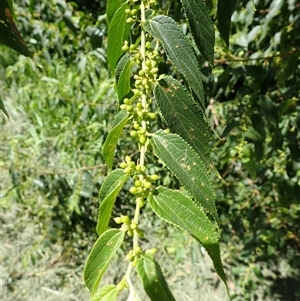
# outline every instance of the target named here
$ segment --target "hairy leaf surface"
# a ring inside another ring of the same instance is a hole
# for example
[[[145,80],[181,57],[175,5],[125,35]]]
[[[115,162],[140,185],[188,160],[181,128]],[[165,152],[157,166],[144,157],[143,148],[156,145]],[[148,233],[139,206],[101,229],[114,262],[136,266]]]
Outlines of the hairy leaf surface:
[[[144,27],[149,33],[161,41],[170,59],[188,83],[195,94],[203,109],[205,106],[201,72],[199,66],[195,53],[187,38],[174,20],[167,16],[159,15],[145,21]]]
[[[208,138],[209,133],[207,123],[203,114],[199,107],[195,103],[191,96],[181,84],[170,76],[166,76],[164,79],[160,80],[154,91],[155,99],[162,113],[169,128],[174,132],[178,134],[194,148],[207,167],[208,168],[212,167],[208,146],[209,139]]]
[[[124,2],[119,8],[113,16],[113,17],[108,30],[107,55],[109,66],[111,70],[114,70],[118,61],[122,54],[122,47],[124,42],[128,36],[130,29],[130,25],[126,23],[126,15],[125,10],[129,6]]]
[[[151,254],[147,254],[139,258],[137,265],[138,276],[139,275],[141,279],[145,290],[147,294],[152,301],[176,301],[172,294],[169,288],[164,276],[158,263]]]
[[[85,284],[93,296],[97,289],[102,277],[108,266],[110,261],[124,240],[125,232],[121,231],[118,229],[110,229],[105,232],[98,238],[91,251],[88,257],[84,270],[84,278]]]
[[[204,246],[212,260],[215,268],[218,274],[225,284],[227,286],[225,275],[221,259],[217,233],[211,220],[206,215],[194,202],[194,201],[180,191],[171,190],[164,187],[158,187],[155,193],[149,196],[148,199],[150,205],[155,213],[162,219],[186,231],[194,237]]]
[[[99,289],[91,299],[90,301],[115,301],[117,298],[119,292],[116,286],[111,284],[109,285],[107,285]]]
[[[185,187],[190,194],[194,197],[195,201],[211,214],[217,219],[217,213],[214,201],[215,196],[211,181],[210,176],[204,163],[199,157],[195,150],[185,141],[181,137],[176,134],[166,133],[162,131],[157,131],[152,137],[152,143],[155,155],[163,161],[170,170],[179,180]]]
[[[202,0],[181,0],[182,3],[188,18],[195,42],[204,58],[209,61],[211,65],[213,65],[214,55],[214,50],[215,36],[213,24],[210,17],[208,9],[205,2]]]
[[[130,176],[124,173],[124,171],[120,169],[115,169],[106,177],[100,189],[99,194],[99,199],[100,203],[98,215],[98,219],[96,228],[97,234],[100,235],[107,230],[108,226],[115,200],[124,184]]]
[[[109,133],[103,145],[103,149],[102,151],[105,161],[109,168],[112,168],[114,153],[118,140],[121,134],[123,129],[127,122],[129,118],[129,116],[127,112],[123,110],[116,115],[113,125],[113,127]]]
[[[124,63],[124,65],[120,73],[117,83],[117,89],[119,104],[125,96],[130,92],[130,83],[131,65],[129,58],[126,62],[122,61],[122,63]]]
[[[106,11],[107,21],[109,25],[114,15],[117,10],[125,1],[126,0],[108,0],[107,3],[106,7]]]

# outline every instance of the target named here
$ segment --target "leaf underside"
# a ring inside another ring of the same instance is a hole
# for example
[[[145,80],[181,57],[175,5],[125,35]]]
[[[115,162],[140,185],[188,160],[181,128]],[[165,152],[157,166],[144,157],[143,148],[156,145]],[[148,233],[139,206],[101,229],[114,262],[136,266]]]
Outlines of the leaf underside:
[[[149,254],[146,254],[138,259],[137,268],[138,274],[142,280],[143,286],[147,294],[152,301],[176,301],[170,290],[163,274],[159,265],[155,260],[153,256]]]
[[[99,289],[91,299],[90,301],[115,301],[118,295],[119,291],[115,285],[109,284],[111,285],[107,285]]]

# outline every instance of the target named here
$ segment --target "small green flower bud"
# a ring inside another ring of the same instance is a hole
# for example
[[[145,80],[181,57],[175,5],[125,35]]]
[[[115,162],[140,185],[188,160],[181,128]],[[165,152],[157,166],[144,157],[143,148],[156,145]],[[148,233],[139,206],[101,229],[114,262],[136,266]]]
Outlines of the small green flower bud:
[[[151,48],[151,44],[148,40],[148,43],[147,41],[145,45],[147,49]]]
[[[122,49],[123,52],[127,52],[129,48],[128,45],[124,45],[123,44]]]
[[[128,163],[128,166],[131,168],[135,168],[135,163],[136,162],[132,161]]]
[[[130,156],[127,155],[125,158],[125,162],[128,163],[132,161]]]
[[[139,131],[140,134],[145,134],[146,133],[146,129],[142,128],[140,128]]]
[[[140,128],[140,124],[136,122],[135,122],[133,126],[133,127],[135,130],[139,130]]]
[[[134,185],[136,186],[134,187],[141,187],[142,186],[142,182],[140,180],[136,180]]]
[[[141,135],[139,139],[140,144],[143,144],[141,145],[145,144],[146,140],[146,136],[145,135]]]
[[[126,110],[127,109],[127,105],[126,104],[122,104],[121,106],[120,104],[120,109],[122,110]]]
[[[125,175],[126,174],[130,174],[132,169],[130,167],[126,167],[124,170]]]
[[[121,216],[122,223],[127,224],[129,224],[130,220],[129,216],[125,215],[126,216],[122,215]]]
[[[152,74],[157,74],[158,73],[158,69],[159,68],[155,67],[151,69],[150,72]]]
[[[152,186],[151,182],[146,181],[145,183],[144,181],[144,186],[146,189],[150,189],[151,185]]]
[[[125,12],[127,15],[131,14],[131,9],[127,8],[126,10],[125,8]]]
[[[144,232],[139,229],[136,230],[138,235],[140,238],[144,238],[145,237]]]
[[[123,104],[130,105],[131,103],[130,99],[126,98],[124,98],[123,102],[125,103]]]
[[[122,218],[121,217],[118,217],[114,218],[114,220],[117,224],[121,224],[122,222]]]
[[[138,163],[138,166],[137,164],[135,170],[137,171],[141,171],[141,167]]]
[[[130,133],[130,136],[134,138],[135,136],[136,138],[138,134],[137,131],[132,130]]]
[[[130,227],[132,230],[136,230],[138,226],[136,222],[132,222],[130,225]]]
[[[136,15],[138,11],[136,10],[138,9],[132,9],[131,11],[131,15],[134,16]],[[125,10],[125,12],[126,12],[126,11]]]
[[[131,44],[129,48],[131,49],[129,50],[135,50],[137,47],[137,45],[133,44]]]
[[[129,105],[127,105],[127,108],[126,108],[128,112],[132,112],[133,110],[133,106]]]
[[[135,81],[135,86],[137,87],[141,85],[142,80],[139,79]]]
[[[156,114],[152,112],[151,112],[149,113],[148,114],[149,118],[153,120],[156,119]]]
[[[154,174],[150,176],[150,179],[154,181],[157,181],[159,178],[160,177],[156,174]]]
[[[131,187],[129,191],[131,194],[136,194],[137,192],[137,188],[135,187]]]
[[[129,228],[127,232],[128,236],[131,237],[133,236],[133,230]]]
[[[126,23],[128,24],[132,24],[134,22],[133,18],[130,17],[126,19]]]
[[[148,250],[147,249],[145,253],[148,254],[152,254],[152,255],[156,254],[157,250],[156,248],[152,248]]]
[[[144,70],[140,70],[138,73],[139,76],[144,76],[145,75],[145,71]]]
[[[123,169],[125,169],[127,167],[127,163],[123,162],[118,165]]]

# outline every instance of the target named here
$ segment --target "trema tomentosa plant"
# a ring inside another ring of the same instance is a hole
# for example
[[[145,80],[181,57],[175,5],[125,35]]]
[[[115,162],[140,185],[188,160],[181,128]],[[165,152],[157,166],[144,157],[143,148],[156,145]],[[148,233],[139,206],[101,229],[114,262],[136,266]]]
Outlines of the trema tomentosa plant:
[[[103,146],[103,155],[110,170],[100,189],[99,196],[100,204],[96,229],[99,237],[95,243],[88,257],[84,271],[85,283],[91,294],[91,300],[116,300],[119,292],[125,289],[129,290],[128,300],[138,300],[132,280],[132,270],[136,269],[145,290],[151,300],[175,300],[169,288],[158,263],[155,259],[156,249],[143,250],[139,244],[145,234],[140,228],[139,223],[142,218],[141,211],[142,206],[150,206],[157,217],[186,231],[203,245],[213,262],[215,270],[228,288],[220,254],[218,238],[218,219],[213,185],[211,181],[211,173],[215,171],[210,158],[209,136],[210,126],[205,114],[205,97],[202,82],[202,76],[197,58],[196,51],[212,65],[214,56],[214,28],[205,2],[201,0],[181,0],[193,38],[193,43],[184,33],[180,25],[167,14],[174,1],[138,0],[108,0],[106,11],[108,27],[107,56],[109,66],[115,75],[115,87],[118,97],[119,111],[114,120],[112,128]],[[126,255],[128,266],[121,281],[100,287],[99,283],[113,256],[121,246],[126,235],[132,238],[132,244]],[[126,181],[132,184],[128,192],[135,202],[135,212],[132,219],[126,215],[117,216],[113,219],[121,227],[112,229],[108,226],[115,200]],[[147,169],[147,155],[154,153],[158,161],[163,163],[181,183],[185,190],[174,190],[155,184],[160,176]],[[114,154],[117,144],[126,127],[139,155],[127,154],[123,162],[119,162],[118,168],[112,170]],[[164,57],[168,58],[180,75],[175,78],[160,71],[160,64]],[[154,130],[153,122],[157,117],[159,110],[168,126],[167,130]],[[226,36],[230,23],[223,22],[222,34]],[[230,8],[225,15],[230,16]]]
[[[175,299],[169,288],[158,263],[155,259],[156,249],[143,250],[140,245],[140,241],[145,235],[139,226],[141,208],[146,205],[151,207],[157,217],[187,232],[203,245],[213,262],[216,272],[225,284],[229,295],[227,283],[221,259],[218,238],[218,219],[211,173],[215,171],[210,158],[209,136],[210,126],[205,114],[205,97],[202,82],[202,76],[196,53],[200,53],[204,59],[213,65],[214,51],[214,29],[206,4],[203,0],[181,0],[192,35],[192,40],[185,35],[180,25],[167,14],[171,6],[179,0],[108,0],[106,11],[108,30],[107,57],[109,66],[115,75],[115,88],[118,96],[119,112],[115,117],[112,128],[103,146],[103,155],[110,172],[105,179],[100,189],[99,198],[100,203],[96,230],[99,237],[95,243],[87,259],[84,271],[84,281],[91,294],[91,301],[103,300],[114,301],[122,290],[129,290],[128,300],[138,300],[132,280],[132,272],[135,268],[151,301]],[[13,22],[12,0],[2,0],[0,7],[0,27],[7,32],[0,42],[29,57],[33,57]],[[132,239],[132,244],[126,255],[128,266],[121,281],[100,287],[100,282],[113,256],[122,245],[126,235]],[[132,183],[129,192],[135,203],[135,211],[133,219],[126,215],[117,216],[113,219],[121,227],[109,230],[109,223],[116,198],[126,182]],[[155,184],[160,176],[147,169],[147,155],[153,153],[157,158],[157,164],[163,163],[181,183],[185,190],[175,190]],[[230,17],[238,0],[218,0],[218,28],[224,40],[228,46],[230,23]],[[119,162],[118,168],[112,170],[114,154],[117,144],[125,128],[129,128],[131,140],[139,154],[138,158],[132,154],[127,154],[123,162]],[[174,78],[168,74],[160,73],[160,64],[167,57],[179,74]],[[157,117],[158,112],[158,108],[168,126],[167,130],[154,130],[154,121]],[[7,114],[1,100],[0,107]]]

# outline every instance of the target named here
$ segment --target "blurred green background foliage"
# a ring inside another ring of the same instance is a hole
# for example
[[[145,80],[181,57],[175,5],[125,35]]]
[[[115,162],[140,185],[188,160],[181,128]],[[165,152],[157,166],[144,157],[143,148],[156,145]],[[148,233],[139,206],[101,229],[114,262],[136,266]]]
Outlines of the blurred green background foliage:
[[[44,69],[39,69],[32,61],[1,46],[0,58],[1,96],[11,118],[1,115],[1,175],[0,188],[2,257],[1,268],[1,283],[4,293],[4,300],[81,300],[88,297],[81,276],[84,261],[95,238],[95,226],[98,204],[97,193],[107,171],[101,153],[101,148],[116,113],[116,97],[113,80],[106,62],[106,38],[105,1],[72,1],[54,0],[48,1],[20,0],[15,2],[16,24],[28,46]],[[214,178],[220,222],[221,249],[233,300],[300,301],[300,101],[300,35],[300,6],[297,0],[276,0],[252,1],[240,0],[232,17],[230,44],[228,50],[216,31],[215,63],[213,69],[200,57],[207,98],[207,112],[217,136],[212,132],[213,161],[222,178]],[[178,300],[217,300],[225,300],[227,294],[208,264],[200,246],[183,233],[156,220],[146,207],[143,222],[147,235],[145,244],[158,244],[163,251],[158,254]],[[126,186],[118,197],[115,212],[133,214]],[[126,154],[134,151],[131,141],[125,134],[116,152],[117,162]],[[161,168],[161,181],[172,187],[179,186],[169,172]],[[170,8],[177,20],[181,19],[180,5],[175,2]],[[211,10],[212,20],[217,24],[215,9],[216,1],[210,0],[208,4]],[[148,158],[148,166],[155,168],[155,158]],[[161,62],[160,71],[171,68],[167,63]],[[187,25],[183,23],[183,27],[189,36]],[[163,127],[162,120],[158,118],[157,123]],[[121,263],[115,260],[116,270]]]

